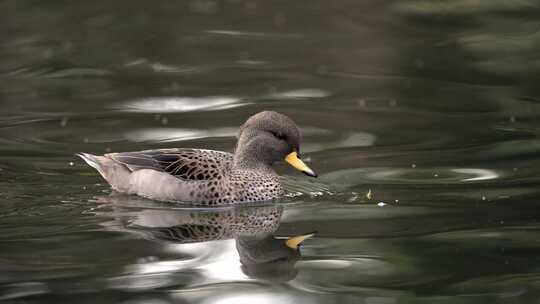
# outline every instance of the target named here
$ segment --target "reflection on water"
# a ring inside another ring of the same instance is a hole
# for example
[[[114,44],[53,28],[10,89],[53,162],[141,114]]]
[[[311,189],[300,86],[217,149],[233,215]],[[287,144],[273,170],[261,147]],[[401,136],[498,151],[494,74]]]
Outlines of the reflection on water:
[[[246,302],[269,303],[538,303],[540,293],[538,256],[540,175],[540,119],[538,6],[534,0],[508,1],[346,1],[338,3],[318,0],[308,2],[188,0],[153,3],[134,1],[62,2],[11,0],[0,2],[2,33],[0,56],[0,300],[23,303],[238,303]],[[126,197],[110,196],[110,189],[72,154],[83,151],[99,153],[173,147],[192,147],[233,151],[238,127],[251,114],[268,108],[288,114],[299,124],[303,134],[302,153],[320,175],[319,180],[307,180],[280,163],[276,167],[289,193],[280,205],[242,209],[196,210]],[[298,252],[286,249],[282,238],[317,231]]]
[[[238,130],[233,128],[222,128],[207,130],[181,129],[163,128],[156,128],[154,129],[141,129],[129,131],[125,135],[125,139],[135,142],[155,142],[160,143],[181,141],[211,137],[234,137],[238,132]]]
[[[137,100],[124,103],[120,108],[126,111],[154,113],[164,113],[187,112],[201,110],[218,110],[236,107],[244,105],[244,103],[239,103],[240,99],[238,98],[222,96],[223,97],[213,96],[206,97],[160,97],[146,98],[141,100]]]
[[[289,281],[297,275],[295,265],[300,256],[299,246],[312,234],[301,234],[289,237],[277,237],[273,235],[278,228],[283,210],[282,205],[233,207],[198,209],[191,208],[179,209],[162,208],[154,209],[145,208],[138,210],[130,209],[122,210],[123,206],[137,204],[141,199],[130,200],[130,196],[114,195],[96,198],[100,203],[112,205],[116,216],[114,221],[104,224],[111,230],[124,231],[141,235],[146,239],[161,241],[174,244],[193,244],[193,246],[183,246],[165,245],[169,251],[177,253],[181,256],[193,256],[195,259],[182,259],[178,261],[148,261],[141,265],[129,265],[127,271],[135,276],[177,271],[182,271],[188,267],[201,272],[205,279],[200,282],[192,282],[192,286],[216,283],[230,280],[241,281],[251,278],[275,282]],[[220,254],[208,254],[207,246],[215,246],[221,247]],[[236,253],[232,253],[233,244],[236,244]],[[214,241],[212,245],[205,243]],[[238,272],[241,268],[243,275]],[[201,260],[205,260],[204,265]]]

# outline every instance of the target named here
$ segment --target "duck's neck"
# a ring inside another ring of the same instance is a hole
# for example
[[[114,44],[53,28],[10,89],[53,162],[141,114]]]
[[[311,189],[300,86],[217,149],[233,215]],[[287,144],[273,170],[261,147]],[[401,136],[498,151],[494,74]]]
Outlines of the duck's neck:
[[[264,145],[255,137],[244,137],[239,140],[234,154],[233,165],[233,169],[243,169],[263,171],[269,171],[274,172],[271,166],[273,162],[264,158],[265,153],[264,149]]]
[[[254,159],[250,153],[235,153],[233,161],[233,169],[243,169],[263,171],[273,171],[271,165],[256,159]]]

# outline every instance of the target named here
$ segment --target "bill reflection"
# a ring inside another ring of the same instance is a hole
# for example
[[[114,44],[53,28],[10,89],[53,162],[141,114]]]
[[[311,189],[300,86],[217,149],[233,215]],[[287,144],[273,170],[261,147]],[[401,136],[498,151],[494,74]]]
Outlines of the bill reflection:
[[[205,209],[197,208],[169,209],[143,208],[120,213],[127,214],[116,219],[117,223],[112,225],[123,231],[140,235],[147,239],[166,243],[165,250],[182,258],[171,261],[153,261],[129,268],[128,272],[139,274],[182,271],[195,271],[201,274],[195,285],[233,281],[260,280],[275,282],[285,282],[295,278],[298,272],[295,266],[296,262],[301,259],[300,245],[314,234],[288,236],[278,236],[274,234],[279,226],[284,206],[274,205],[266,206],[254,206]]]

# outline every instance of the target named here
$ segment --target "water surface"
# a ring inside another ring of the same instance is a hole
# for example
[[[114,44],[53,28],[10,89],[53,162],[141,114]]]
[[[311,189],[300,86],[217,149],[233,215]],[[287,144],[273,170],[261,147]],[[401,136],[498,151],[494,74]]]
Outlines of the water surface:
[[[86,2],[13,0],[1,2],[0,84],[0,299],[9,303],[425,303],[536,303],[540,298],[540,208],[540,124],[539,5],[534,1],[456,1],[445,3],[426,1],[222,1],[202,0],[149,3],[145,1]],[[290,195],[279,204],[210,210],[160,203],[113,193],[97,173],[72,155],[81,151],[99,153],[170,147],[194,147],[233,151],[237,127],[249,116],[266,108],[290,115],[300,126],[304,137],[302,151],[321,178],[311,181],[281,163],[275,170],[285,176]],[[315,231],[317,235],[305,241],[299,252],[288,251],[282,247],[285,238]]]

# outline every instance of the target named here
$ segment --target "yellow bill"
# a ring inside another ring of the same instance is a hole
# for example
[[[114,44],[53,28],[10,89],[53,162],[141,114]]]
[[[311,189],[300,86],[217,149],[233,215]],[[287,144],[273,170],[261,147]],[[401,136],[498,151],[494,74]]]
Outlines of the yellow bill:
[[[313,237],[316,234],[314,233],[308,233],[310,234],[301,235],[288,238],[285,242],[286,246],[292,249],[293,249],[297,250],[299,246],[304,241],[309,238]]]
[[[298,153],[294,151],[290,153],[285,157],[285,161],[298,170],[309,176],[316,177],[317,177],[317,174],[305,164],[302,160],[298,158]]]

